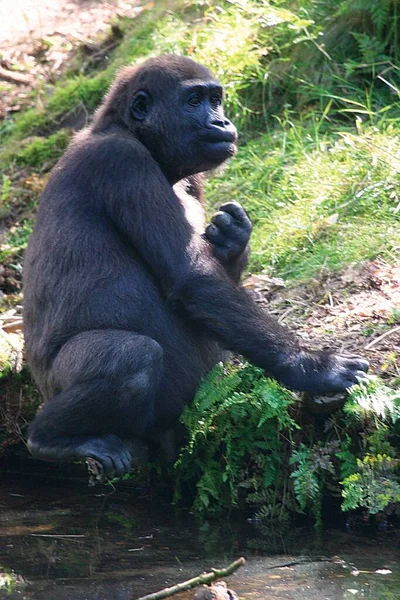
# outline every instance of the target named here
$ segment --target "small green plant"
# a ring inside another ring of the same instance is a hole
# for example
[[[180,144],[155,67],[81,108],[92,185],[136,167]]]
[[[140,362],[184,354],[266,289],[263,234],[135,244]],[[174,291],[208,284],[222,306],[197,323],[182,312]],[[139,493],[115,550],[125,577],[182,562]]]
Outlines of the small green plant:
[[[393,389],[385,386],[379,378],[375,376],[369,375],[365,381],[353,387],[344,407],[344,412],[347,418],[348,423],[370,423],[376,427],[387,422],[395,424],[400,419],[400,389]]]
[[[399,460],[395,460],[389,456],[379,454],[375,456],[368,454],[361,460],[357,458],[357,472],[350,475],[343,480],[343,488],[342,495],[344,499],[342,506],[342,511],[354,510],[357,508],[366,508],[371,515],[381,512],[391,503],[400,502],[400,484],[395,472],[398,468],[399,464]]]
[[[116,523],[128,531],[132,531],[138,527],[138,523],[137,519],[119,514],[117,514],[110,512],[106,512],[105,517],[110,521]]]
[[[392,325],[400,322],[400,309],[396,308],[398,307],[393,307],[393,308],[388,316],[387,321],[388,325]]]
[[[5,217],[9,214],[10,210],[9,205],[9,199],[11,188],[11,181],[10,177],[3,173],[2,177],[2,181],[0,199],[0,219]]]
[[[316,528],[322,527],[322,500],[326,474],[335,475],[335,468],[332,461],[332,453],[337,447],[336,442],[329,444],[314,445],[311,449],[301,444],[298,450],[294,450],[290,459],[290,464],[296,465],[296,469],[290,475],[294,482],[294,493],[301,509],[304,510],[309,507],[315,519]]]
[[[11,178],[4,174],[3,173],[2,177],[1,200],[2,204],[6,204],[8,200],[10,191],[11,189]]]

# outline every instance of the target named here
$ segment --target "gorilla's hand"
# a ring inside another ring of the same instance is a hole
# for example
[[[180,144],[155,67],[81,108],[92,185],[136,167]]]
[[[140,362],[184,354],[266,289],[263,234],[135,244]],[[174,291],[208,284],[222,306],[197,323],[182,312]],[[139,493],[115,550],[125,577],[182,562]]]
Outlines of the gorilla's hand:
[[[249,241],[252,228],[252,224],[245,211],[239,203],[233,202],[229,202],[222,205],[219,211],[214,214],[209,225],[207,227],[204,235],[207,240],[212,243],[215,257],[223,263],[227,263],[239,257],[245,250]]]
[[[368,361],[358,356],[351,355],[333,354],[326,352],[314,352],[302,351],[294,358],[282,361],[278,369],[277,378],[292,389],[309,392],[313,394],[327,394],[340,392],[349,388],[365,378],[369,365]]]

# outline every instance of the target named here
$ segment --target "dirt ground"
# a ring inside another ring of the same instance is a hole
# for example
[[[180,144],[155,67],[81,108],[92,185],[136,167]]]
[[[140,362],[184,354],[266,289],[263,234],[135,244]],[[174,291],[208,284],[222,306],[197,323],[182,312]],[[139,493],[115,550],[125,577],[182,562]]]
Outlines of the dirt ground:
[[[40,38],[60,35],[82,39],[92,37],[94,33],[104,30],[109,22],[116,16],[133,16],[137,10],[138,0],[71,0],[67,3],[63,0],[0,0],[0,48],[1,52],[11,49],[20,42],[25,43],[28,38]]]
[[[105,36],[110,24],[117,17],[134,17],[142,10],[138,0],[72,0],[68,2],[61,0],[0,0],[0,120],[27,107],[33,106],[36,100],[29,92],[32,88],[45,89],[46,83],[54,83],[63,70],[68,67],[76,52],[78,47],[87,46],[90,50],[100,38]]]
[[[380,257],[374,260],[366,261],[360,265],[348,267],[339,272],[327,273],[305,285],[285,288],[284,282],[278,279],[272,279],[264,275],[255,275],[247,279],[245,284],[256,296],[256,300],[262,304],[283,323],[298,334],[307,346],[330,349],[345,353],[365,356],[371,362],[371,372],[382,377],[388,384],[399,388],[400,382],[400,262],[390,265]]]

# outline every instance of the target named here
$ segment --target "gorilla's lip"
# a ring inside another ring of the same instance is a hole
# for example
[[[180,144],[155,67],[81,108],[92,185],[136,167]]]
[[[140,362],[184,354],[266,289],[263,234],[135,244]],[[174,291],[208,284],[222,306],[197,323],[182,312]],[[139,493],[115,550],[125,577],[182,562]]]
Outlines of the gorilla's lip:
[[[200,135],[200,140],[204,142],[216,144],[221,143],[229,143],[231,144],[236,142],[237,136],[236,132],[231,131],[222,129],[212,129],[204,131]]]

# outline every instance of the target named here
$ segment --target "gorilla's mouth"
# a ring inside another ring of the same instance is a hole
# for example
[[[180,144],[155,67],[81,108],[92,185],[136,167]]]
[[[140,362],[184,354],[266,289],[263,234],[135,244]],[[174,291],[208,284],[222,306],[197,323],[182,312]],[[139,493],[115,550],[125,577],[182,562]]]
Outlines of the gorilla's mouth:
[[[201,141],[212,144],[235,144],[237,139],[237,135],[235,131],[231,131],[217,128],[213,128],[202,132],[200,136]]]

